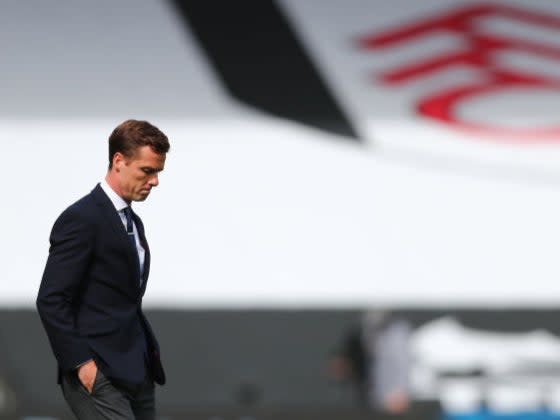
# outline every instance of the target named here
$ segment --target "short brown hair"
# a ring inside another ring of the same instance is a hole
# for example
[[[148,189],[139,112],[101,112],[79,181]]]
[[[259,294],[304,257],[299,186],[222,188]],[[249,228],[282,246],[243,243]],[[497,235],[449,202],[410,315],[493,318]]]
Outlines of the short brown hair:
[[[129,119],[123,122],[114,129],[109,138],[109,170],[112,166],[112,161],[115,153],[119,152],[128,157],[133,156],[136,150],[143,146],[150,146],[155,153],[163,155],[169,151],[170,145],[167,136],[156,127],[146,121]]]

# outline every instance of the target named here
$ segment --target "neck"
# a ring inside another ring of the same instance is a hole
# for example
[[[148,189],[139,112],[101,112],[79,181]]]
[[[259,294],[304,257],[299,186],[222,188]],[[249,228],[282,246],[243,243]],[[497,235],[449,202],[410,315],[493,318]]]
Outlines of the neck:
[[[109,170],[106,175],[105,180],[112,190],[118,195],[129,205],[131,204],[131,201],[125,198],[122,193],[116,178],[115,173],[110,170]]]

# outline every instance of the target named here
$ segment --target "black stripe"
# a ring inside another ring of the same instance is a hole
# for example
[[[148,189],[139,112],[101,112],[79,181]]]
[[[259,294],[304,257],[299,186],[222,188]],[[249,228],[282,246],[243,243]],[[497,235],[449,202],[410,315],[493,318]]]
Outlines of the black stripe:
[[[221,1],[211,0],[196,1],[182,0],[171,0],[203,47],[229,92],[236,98],[250,105],[278,116],[350,137],[357,140],[356,133],[339,107],[291,29],[286,19],[273,1],[265,0]]]

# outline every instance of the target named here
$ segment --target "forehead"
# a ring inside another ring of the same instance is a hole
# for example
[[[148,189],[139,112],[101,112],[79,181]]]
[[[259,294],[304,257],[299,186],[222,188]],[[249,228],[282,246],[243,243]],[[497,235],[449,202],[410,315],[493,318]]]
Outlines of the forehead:
[[[130,159],[130,161],[140,166],[148,166],[154,168],[163,169],[165,163],[166,155],[164,154],[159,154],[153,151],[150,146],[143,146],[138,148]]]

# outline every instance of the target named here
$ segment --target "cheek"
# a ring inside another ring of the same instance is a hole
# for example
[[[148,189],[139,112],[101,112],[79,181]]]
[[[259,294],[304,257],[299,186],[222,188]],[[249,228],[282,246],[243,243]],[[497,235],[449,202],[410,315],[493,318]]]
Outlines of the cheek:
[[[135,182],[136,186],[139,188],[143,187],[148,181],[148,178],[144,175],[146,174],[143,174],[136,177]]]

